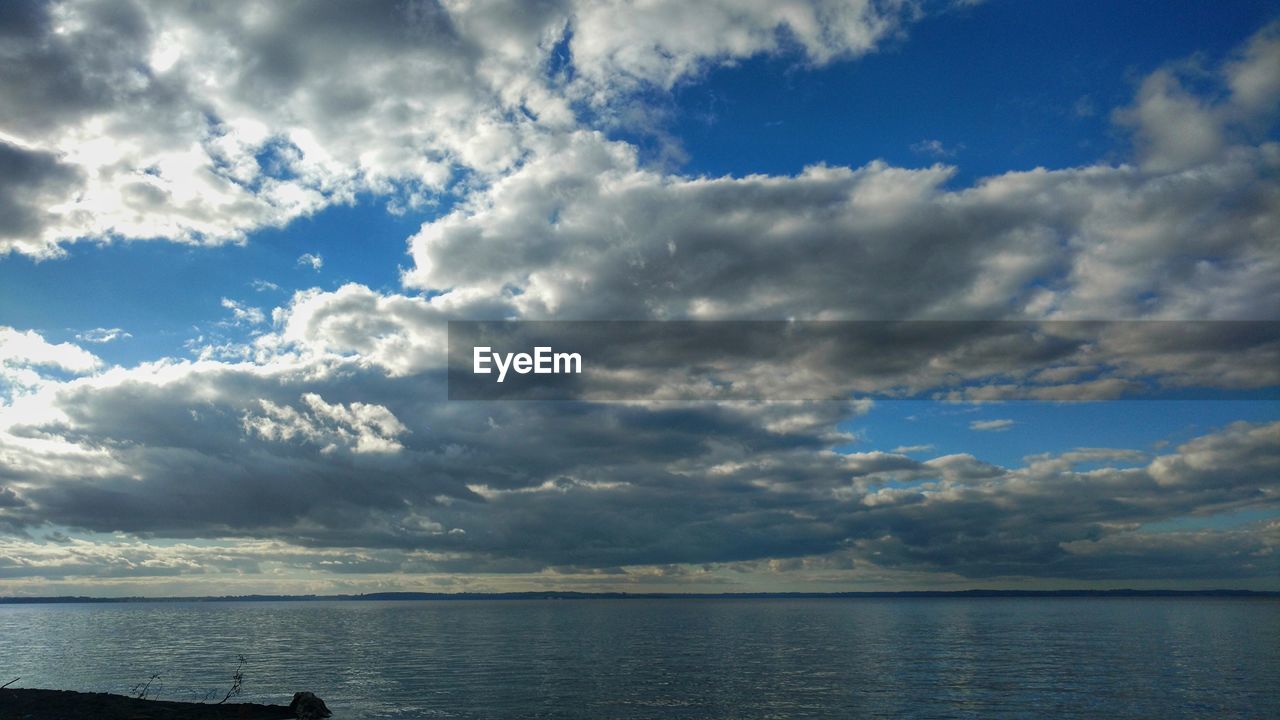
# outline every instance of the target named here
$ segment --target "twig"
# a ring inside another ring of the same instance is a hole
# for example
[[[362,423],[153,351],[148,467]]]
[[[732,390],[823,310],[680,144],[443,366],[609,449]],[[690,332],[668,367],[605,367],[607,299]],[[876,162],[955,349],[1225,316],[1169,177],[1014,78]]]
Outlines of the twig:
[[[15,677],[14,679],[8,682],[3,685],[0,685],[0,689],[2,689],[6,688],[10,685],[19,680],[20,680],[20,677]]]
[[[244,676],[243,671],[243,667],[246,661],[245,656],[241,653],[238,657],[239,663],[232,677],[233,681],[231,687],[220,701],[216,704],[221,705],[231,698],[238,696],[242,693],[242,687]]]
[[[136,699],[147,699],[152,683],[160,678],[162,674],[155,673],[144,683],[139,683],[132,688],[131,692],[137,692]],[[157,694],[159,691],[159,687],[157,687]]]

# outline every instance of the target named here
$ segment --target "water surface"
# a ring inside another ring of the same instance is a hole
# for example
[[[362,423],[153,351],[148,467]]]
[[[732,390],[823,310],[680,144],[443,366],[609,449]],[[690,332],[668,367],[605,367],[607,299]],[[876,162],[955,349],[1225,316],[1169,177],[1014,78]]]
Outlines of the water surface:
[[[17,686],[124,692],[156,672],[162,699],[190,700],[225,692],[240,653],[246,657],[243,701],[285,702],[295,690],[310,689],[326,700],[338,718],[584,718],[1082,717],[1280,717],[1280,601],[1244,599],[1066,598],[860,599],[766,599],[558,600],[382,602],[219,602],[0,606],[0,682],[21,675]]]

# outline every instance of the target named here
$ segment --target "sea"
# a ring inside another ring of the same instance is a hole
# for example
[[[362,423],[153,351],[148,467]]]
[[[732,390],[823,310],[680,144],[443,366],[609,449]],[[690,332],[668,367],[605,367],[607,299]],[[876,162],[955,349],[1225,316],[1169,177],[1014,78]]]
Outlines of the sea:
[[[0,605],[0,684],[20,677],[12,686],[137,694],[146,681],[149,698],[216,702],[230,689],[238,666],[242,677],[240,701],[287,703],[295,691],[310,690],[326,701],[336,720],[386,718],[764,719],[769,718],[1280,718],[1280,602],[1273,598],[949,598],[450,600],[432,601],[164,602]]]

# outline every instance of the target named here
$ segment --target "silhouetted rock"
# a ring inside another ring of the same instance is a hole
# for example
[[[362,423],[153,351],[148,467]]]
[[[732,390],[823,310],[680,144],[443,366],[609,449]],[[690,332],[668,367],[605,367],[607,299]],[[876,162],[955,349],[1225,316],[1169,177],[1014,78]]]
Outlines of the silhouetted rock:
[[[86,693],[56,690],[0,688],[0,719],[31,720],[287,720],[296,716],[291,706],[238,703],[215,704],[139,699],[108,693]]]
[[[332,714],[322,700],[310,692],[296,692],[290,706],[299,720],[321,720],[325,718],[329,718]]]

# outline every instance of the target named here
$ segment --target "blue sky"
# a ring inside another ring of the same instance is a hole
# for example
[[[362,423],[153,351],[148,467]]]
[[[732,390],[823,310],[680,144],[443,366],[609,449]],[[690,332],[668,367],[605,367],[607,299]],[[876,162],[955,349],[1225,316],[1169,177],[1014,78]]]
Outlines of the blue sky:
[[[280,228],[257,231],[249,242],[211,247],[193,247],[162,242],[141,242],[75,246],[66,257],[49,261],[13,256],[0,263],[0,301],[5,309],[4,323],[38,328],[47,338],[73,342],[77,334],[99,327],[126,329],[132,337],[101,346],[98,353],[108,362],[130,364],[165,356],[187,357],[187,342],[198,335],[214,333],[243,342],[249,329],[218,327],[230,317],[222,298],[269,309],[285,302],[294,291],[314,287],[331,289],[352,281],[383,290],[399,286],[399,267],[406,265],[406,237],[416,230],[426,216],[387,213],[383,202],[364,199],[351,206],[339,205]],[[298,261],[304,254],[316,254],[324,260],[319,270]]]
[[[552,4],[496,12],[442,7],[409,16],[394,2],[357,14],[337,3],[299,12],[266,4],[251,24],[234,9],[68,0],[56,16],[40,3],[12,3],[0,15],[8,66],[0,84],[0,387],[0,557],[22,593],[58,589],[184,593],[202,585],[192,568],[231,575],[252,589],[423,587],[448,581],[499,589],[616,582],[764,589],[1100,583],[1115,579],[1275,584],[1257,560],[1277,543],[1275,352],[1256,337],[1232,348],[1096,341],[1050,360],[1019,356],[996,374],[965,365],[970,380],[1052,385],[1084,403],[879,401],[867,411],[703,408],[699,411],[439,406],[440,328],[447,319],[996,319],[1277,320],[1280,2],[868,2],[859,15],[841,3]],[[961,495],[1026,540],[1026,553],[971,562],[946,549],[974,536],[901,531],[966,512]],[[1225,400],[1116,400],[1083,380],[1141,379],[1216,393]],[[1091,484],[1074,523],[1035,520],[1067,482]],[[1175,568],[1133,532],[1172,532],[1196,548]],[[1028,461],[1082,448],[1134,451],[1049,470]],[[283,520],[249,511],[297,495],[314,499]],[[57,548],[79,537],[101,561],[84,567]],[[832,448],[852,458],[877,451],[894,457],[872,468],[821,453]],[[797,576],[767,569],[778,558],[803,558]],[[1071,547],[1103,542],[1096,569]],[[343,556],[357,568],[344,577],[324,569]],[[210,517],[185,517],[192,503],[207,503]]]
[[[1025,3],[1000,0],[931,16],[912,26],[908,36],[875,55],[811,70],[794,58],[760,57],[712,71],[681,86],[671,99],[671,132],[689,156],[682,169],[695,174],[792,174],[813,163],[860,165],[877,158],[908,167],[944,162],[960,168],[954,182],[962,186],[987,175],[1038,167],[1061,168],[1097,162],[1121,162],[1128,158],[1129,139],[1113,129],[1108,114],[1131,100],[1137,80],[1174,58],[1223,56],[1280,11],[1280,2],[1203,3],[1194,1],[1094,3],[1065,0]],[[938,140],[942,154],[921,146]]]
[[[843,425],[862,440],[848,447],[853,450],[932,446],[912,453],[925,455],[968,453],[1011,468],[1021,465],[1026,457],[1078,448],[1133,448],[1155,453],[1236,421],[1266,422],[1275,419],[1279,410],[1275,401],[1126,400],[1100,403],[1052,403],[1021,401],[992,404],[957,404],[922,401],[888,401],[879,403],[867,416],[850,420]],[[972,422],[1010,420],[1009,426],[994,430],[971,429]]]

